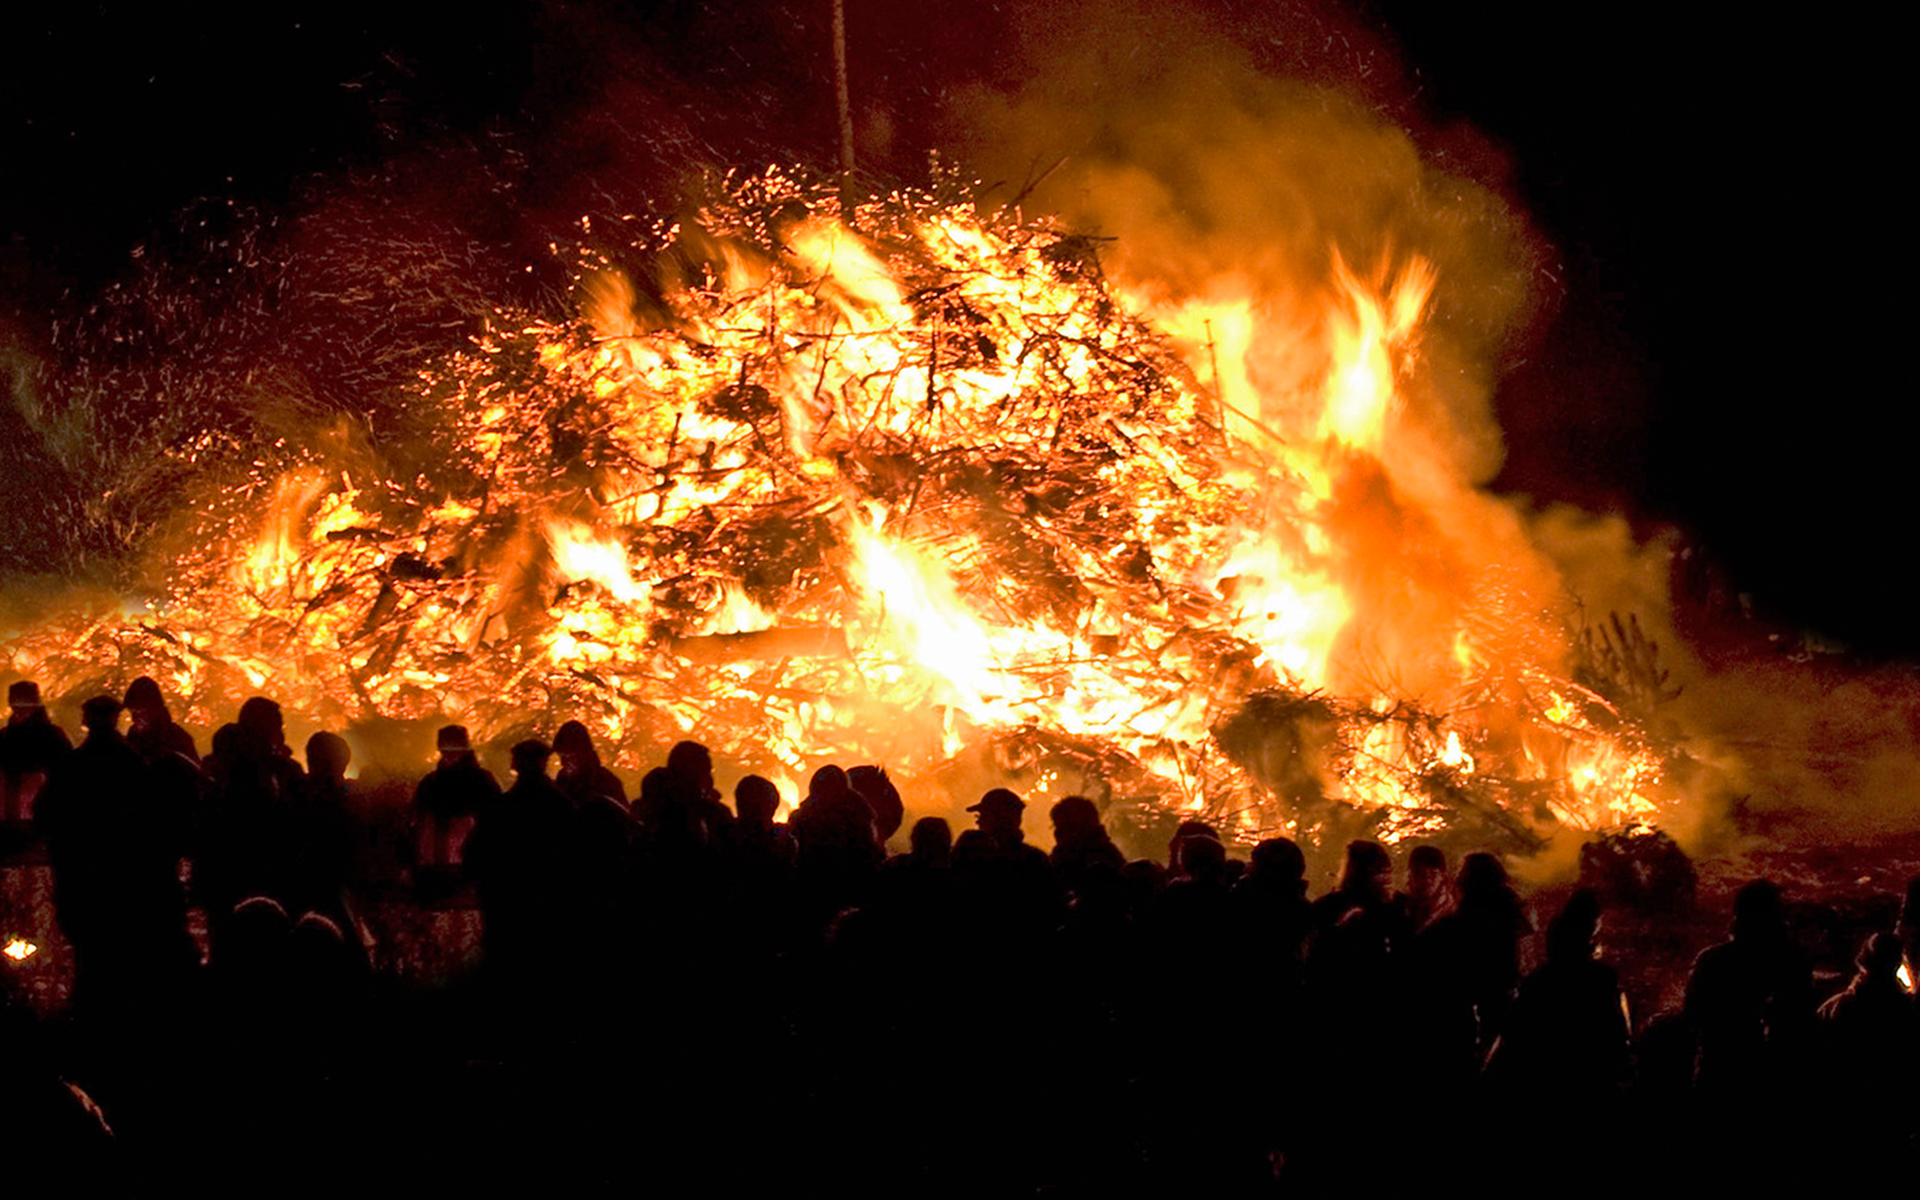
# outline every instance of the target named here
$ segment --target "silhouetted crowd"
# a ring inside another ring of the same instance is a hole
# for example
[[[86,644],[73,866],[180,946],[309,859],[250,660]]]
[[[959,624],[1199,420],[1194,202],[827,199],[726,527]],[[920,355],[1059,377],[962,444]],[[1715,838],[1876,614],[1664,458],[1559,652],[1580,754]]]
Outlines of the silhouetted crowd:
[[[1730,936],[1694,960],[1683,1007],[1634,1030],[1615,969],[1601,958],[1602,898],[1577,890],[1541,928],[1494,854],[1468,853],[1455,873],[1438,847],[1413,847],[1400,886],[1387,848],[1355,840],[1335,890],[1310,898],[1304,853],[1286,837],[1262,841],[1242,863],[1206,823],[1180,825],[1163,862],[1126,859],[1086,797],[1051,805],[1052,852],[1027,844],[1023,798],[998,787],[970,807],[972,830],[925,816],[889,856],[907,805],[881,768],[823,766],[784,824],[776,785],[749,774],[724,798],[705,747],[682,741],[629,797],[578,721],[512,747],[506,787],[481,763],[463,727],[447,726],[398,832],[375,828],[339,735],[316,733],[297,762],[274,701],[252,698],[202,755],[146,678],[85,703],[78,747],[50,720],[33,683],[14,683],[0,750],[9,861],[45,857],[76,980],[65,1012],[37,1018],[10,984],[0,1045],[0,1173],[66,1186],[243,1186],[264,1192],[484,1188],[527,1179],[570,1190],[655,1187],[671,1194],[1166,1196],[1366,1195],[1453,1180],[1478,1192],[1792,1186],[1857,1178],[1863,1162],[1900,1162],[1915,1133],[1916,1011],[1902,975],[1920,945],[1920,890],[1895,928],[1867,938],[1850,983],[1821,1003],[1777,886],[1758,880],[1739,891]],[[441,983],[404,982],[377,966],[366,921],[381,841],[415,904],[478,903],[480,964]],[[190,918],[204,913],[205,962]]]

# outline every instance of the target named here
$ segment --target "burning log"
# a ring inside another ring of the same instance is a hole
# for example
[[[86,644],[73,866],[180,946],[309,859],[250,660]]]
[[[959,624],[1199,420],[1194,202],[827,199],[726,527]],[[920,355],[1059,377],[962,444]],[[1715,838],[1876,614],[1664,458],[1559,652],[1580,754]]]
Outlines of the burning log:
[[[773,662],[801,658],[852,658],[844,630],[830,627],[778,627],[756,631],[676,637],[671,642],[671,653],[692,663],[730,663],[756,660]]]

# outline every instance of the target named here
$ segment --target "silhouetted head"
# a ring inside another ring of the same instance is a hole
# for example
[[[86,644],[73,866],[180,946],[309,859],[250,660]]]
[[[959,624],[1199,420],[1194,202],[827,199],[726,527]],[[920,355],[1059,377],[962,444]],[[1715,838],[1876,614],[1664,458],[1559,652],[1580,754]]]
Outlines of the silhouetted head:
[[[1348,844],[1344,869],[1339,888],[1342,893],[1368,896],[1382,902],[1392,899],[1392,863],[1388,852],[1376,842],[1356,839]]]
[[[436,746],[441,766],[450,767],[473,758],[474,754],[467,728],[462,725],[450,724],[440,728],[436,734]]]
[[[780,797],[778,787],[772,781],[760,776],[751,774],[741,778],[736,784],[734,794],[736,815],[740,821],[749,826],[764,827],[772,824],[778,811]]]
[[[1420,844],[1411,851],[1408,862],[1409,876],[1414,877],[1436,874],[1445,875],[1448,869],[1445,853],[1441,848],[1430,844]]]
[[[1253,848],[1250,864],[1250,878],[1261,885],[1297,895],[1304,894],[1306,887],[1305,877],[1306,863],[1303,852],[1293,840],[1285,837],[1264,839]]]
[[[147,676],[141,676],[132,681],[126,691],[123,703],[131,718],[132,723],[137,729],[163,723],[170,718],[160,687],[155,680]]]
[[[988,833],[1018,832],[1021,828],[1022,816],[1026,804],[1015,792],[1005,788],[995,788],[985,793],[980,801],[965,810],[976,814],[977,827]]]
[[[1463,901],[1477,903],[1509,891],[1509,877],[1499,859],[1491,853],[1475,852],[1467,855],[1463,861],[1459,878],[1459,885]]]
[[[1183,873],[1182,862],[1182,844],[1186,839],[1195,837],[1210,838],[1215,841],[1220,841],[1217,831],[1208,823],[1196,820],[1182,821],[1177,827],[1168,844],[1167,866],[1170,873],[1178,875]]]
[[[116,734],[122,707],[120,701],[110,695],[101,694],[90,698],[82,704],[82,724],[89,734]]]
[[[1228,858],[1226,847],[1216,838],[1194,835],[1179,840],[1179,861],[1176,872],[1185,878],[1214,884],[1224,879],[1227,870]]]
[[[1760,879],[1744,885],[1735,896],[1733,936],[1740,939],[1785,936],[1785,922],[1783,896],[1778,886],[1768,880]]]
[[[552,745],[552,751],[560,757],[562,771],[576,772],[600,766],[600,760],[587,727],[577,720],[570,720],[562,724],[556,732]]]
[[[1053,827],[1055,843],[1065,845],[1099,840],[1105,833],[1098,808],[1091,799],[1076,794],[1062,798],[1050,807],[1049,816]]]
[[[953,839],[953,834],[949,824],[943,817],[929,816],[917,820],[910,831],[910,856],[915,862],[927,865],[945,866],[950,862]]]
[[[284,719],[282,710],[278,703],[264,696],[255,696],[244,702],[239,711],[237,723],[248,738],[262,743],[276,750],[284,744]]]
[[[817,769],[809,780],[808,795],[809,800],[828,802],[836,801],[846,796],[851,791],[846,772],[836,765],[830,764]]]
[[[714,766],[710,750],[702,744],[692,740],[684,740],[671,747],[666,760],[666,768],[684,780],[701,796],[718,796],[714,778]]]
[[[304,746],[308,773],[319,782],[338,783],[343,780],[352,757],[351,750],[344,738],[332,732],[320,731],[310,737]]]
[[[517,778],[545,778],[548,761],[551,755],[551,749],[548,744],[537,739],[528,739],[515,744],[510,751],[510,766]]]
[[[39,688],[37,682],[22,679],[10,685],[8,691],[8,704],[15,710],[34,710],[42,706]]]
[[[228,723],[219,727],[213,735],[211,742],[211,751],[217,757],[228,758],[238,753],[244,735],[240,726],[235,723]]]

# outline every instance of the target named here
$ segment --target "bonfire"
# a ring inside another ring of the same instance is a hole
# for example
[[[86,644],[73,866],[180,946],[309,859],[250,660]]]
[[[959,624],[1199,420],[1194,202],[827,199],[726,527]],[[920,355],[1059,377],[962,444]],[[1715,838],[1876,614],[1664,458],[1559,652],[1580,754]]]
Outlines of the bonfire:
[[[1242,841],[1277,833],[1399,838],[1453,828],[1478,841],[1532,848],[1559,829],[1611,830],[1658,818],[1681,748],[1658,737],[1657,707],[1672,695],[1655,647],[1628,615],[1588,617],[1546,572],[1490,559],[1422,496],[1420,445],[1400,417],[1424,370],[1422,327],[1440,279],[1420,256],[1350,266],[1333,253],[1321,307],[1288,330],[1297,371],[1280,381],[1247,365],[1261,333],[1237,307],[1167,309],[1103,271],[1101,242],[1011,208],[982,209],[954,179],[844,207],[837,189],[790,171],[728,178],[690,218],[582,242],[576,316],[498,308],[469,348],[424,370],[389,426],[279,443],[188,506],[192,549],[171,553],[141,601],[63,614],[17,633],[6,665],[67,701],[150,674],[210,727],[256,692],[281,699],[295,729],[334,728],[364,740],[458,720],[493,747],[583,718],[618,767],[643,770],[680,737],[706,742],[725,766],[771,776],[791,798],[821,762],[876,761],[931,796],[1008,781],[1038,802],[1080,792],[1140,825],[1204,819]]]

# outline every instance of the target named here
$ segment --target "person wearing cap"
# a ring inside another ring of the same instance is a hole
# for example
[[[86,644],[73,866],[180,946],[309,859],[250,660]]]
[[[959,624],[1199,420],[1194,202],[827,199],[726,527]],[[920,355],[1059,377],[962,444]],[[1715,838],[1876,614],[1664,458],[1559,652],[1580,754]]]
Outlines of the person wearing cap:
[[[460,867],[466,842],[479,815],[499,799],[502,792],[494,776],[478,761],[465,726],[450,723],[436,733],[437,765],[418,785],[414,794],[416,865],[430,878]]]
[[[9,716],[4,729],[0,729],[0,774],[4,779],[4,822],[19,831],[32,822],[34,801],[53,768],[72,751],[71,743],[65,732],[52,722],[42,702],[36,682],[23,680],[11,684],[8,690]]]
[[[963,832],[955,841],[952,853],[953,869],[974,902],[972,906],[988,927],[1005,923],[1008,932],[1016,922],[1028,934],[1051,929],[1058,918],[1062,899],[1046,854],[1025,841],[1022,825],[1026,804],[1014,791],[995,787],[965,811],[975,814],[976,828]]]

